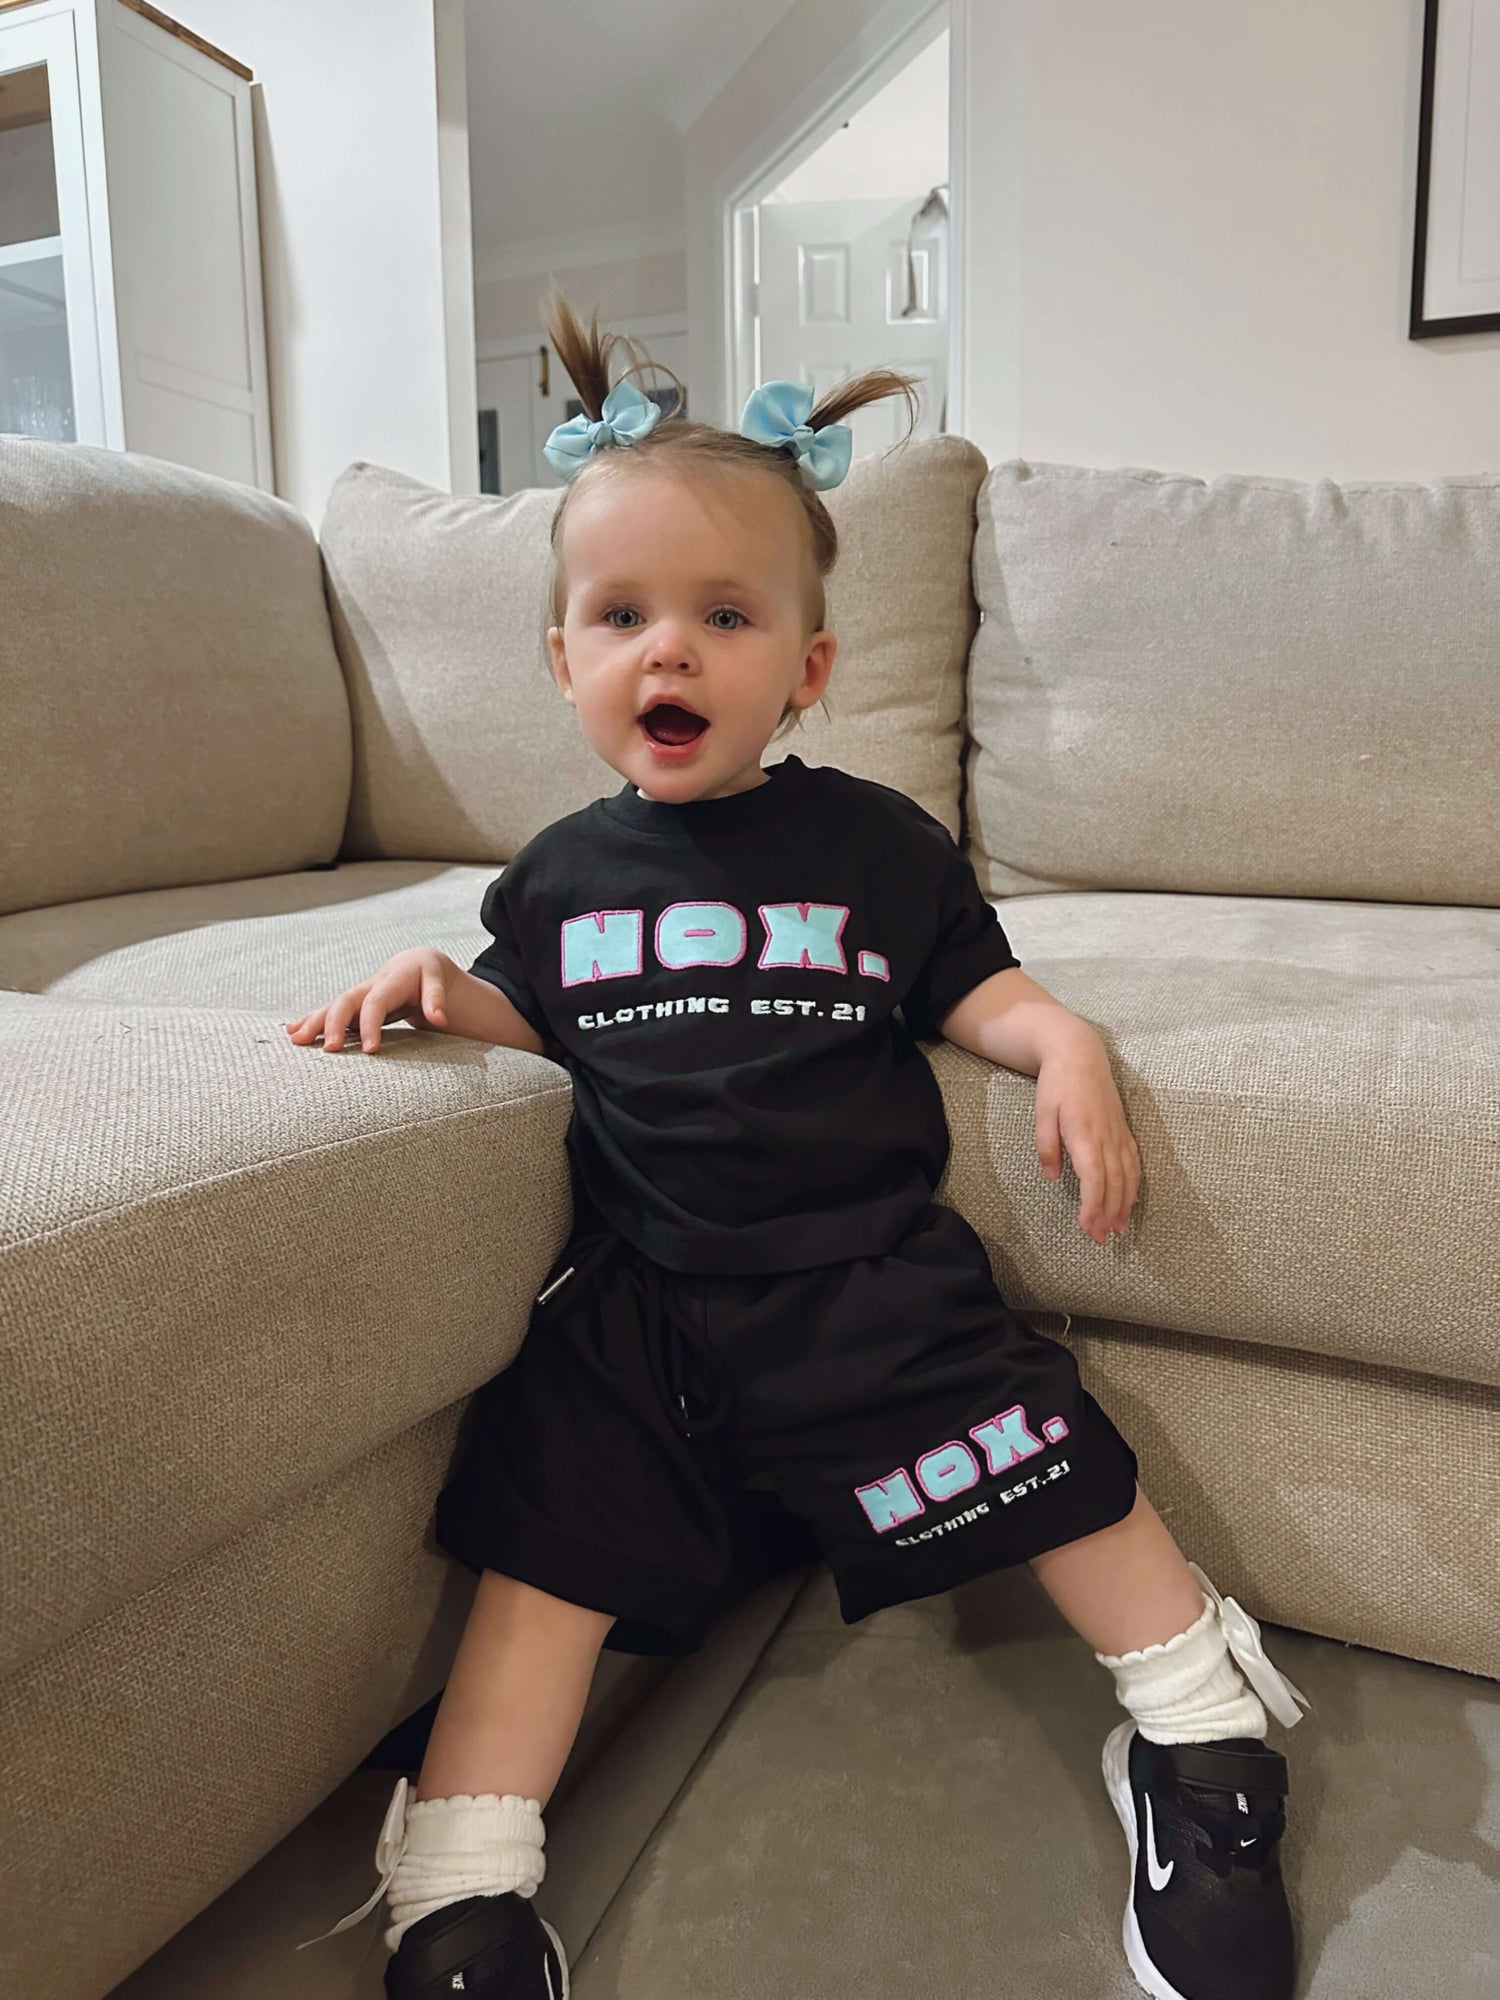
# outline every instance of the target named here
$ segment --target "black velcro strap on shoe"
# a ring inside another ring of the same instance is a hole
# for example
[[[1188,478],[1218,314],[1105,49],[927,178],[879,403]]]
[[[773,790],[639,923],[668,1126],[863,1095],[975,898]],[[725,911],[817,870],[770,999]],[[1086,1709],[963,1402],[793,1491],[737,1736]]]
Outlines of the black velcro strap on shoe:
[[[1198,1744],[1158,1744],[1142,1738],[1144,1774],[1147,1785],[1160,1785],[1183,1781],[1229,1792],[1285,1795],[1289,1789],[1287,1763],[1281,1754],[1263,1747],[1253,1751]]]
[[[493,1951],[533,1932],[541,1936],[541,1927],[529,1900],[509,1892],[462,1899],[429,1914],[406,1929],[385,1969],[386,2000],[426,2000],[429,1995],[450,1990],[453,1974]]]

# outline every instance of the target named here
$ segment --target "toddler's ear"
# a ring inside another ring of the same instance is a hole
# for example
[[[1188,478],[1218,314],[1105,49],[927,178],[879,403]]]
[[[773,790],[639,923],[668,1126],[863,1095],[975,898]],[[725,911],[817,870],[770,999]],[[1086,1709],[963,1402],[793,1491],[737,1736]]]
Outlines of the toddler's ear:
[[[547,639],[551,666],[555,681],[564,694],[568,693],[571,685],[562,629],[554,625],[547,629]]]

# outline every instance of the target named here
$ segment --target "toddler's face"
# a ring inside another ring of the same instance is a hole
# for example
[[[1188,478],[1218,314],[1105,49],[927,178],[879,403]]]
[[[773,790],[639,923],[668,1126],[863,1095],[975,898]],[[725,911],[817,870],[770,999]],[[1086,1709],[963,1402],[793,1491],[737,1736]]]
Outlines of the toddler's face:
[[[819,700],[827,683],[837,645],[833,633],[809,629],[815,577],[800,505],[778,476],[751,468],[684,473],[677,467],[613,468],[570,501],[559,539],[567,596],[564,623],[548,632],[553,671],[564,697],[577,707],[584,735],[601,758],[652,798],[671,804],[728,795],[766,782],[758,761],[788,702],[801,709]],[[649,731],[645,719],[653,703],[662,709]]]

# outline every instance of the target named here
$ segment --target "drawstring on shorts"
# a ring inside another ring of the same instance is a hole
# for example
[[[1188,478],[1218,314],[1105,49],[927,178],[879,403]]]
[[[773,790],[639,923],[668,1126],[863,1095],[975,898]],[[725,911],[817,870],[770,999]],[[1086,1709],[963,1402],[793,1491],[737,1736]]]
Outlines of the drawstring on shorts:
[[[733,1383],[725,1367],[706,1346],[690,1314],[670,1286],[672,1274],[641,1253],[639,1260],[624,1263],[621,1274],[626,1287],[637,1299],[646,1361],[663,1406],[683,1439],[699,1440],[729,1423],[735,1407]],[[536,1296],[542,1311],[565,1285],[577,1286],[591,1278],[614,1251],[633,1248],[613,1225],[609,1225]],[[716,1525],[717,1556],[723,1566],[733,1561],[732,1536],[725,1517],[720,1487],[699,1454],[688,1454],[683,1466],[713,1503],[709,1512]],[[712,1383],[712,1398],[704,1408],[688,1407],[695,1378]]]
[[[733,1384],[722,1365],[706,1351],[692,1317],[667,1287],[661,1266],[644,1256],[639,1267],[627,1273],[633,1289],[639,1276],[648,1366],[672,1420],[683,1437],[706,1434],[725,1425],[734,1408]],[[580,1256],[539,1292],[535,1303],[544,1307],[565,1284],[585,1282],[612,1252],[629,1245],[618,1230],[609,1225]],[[690,1371],[695,1363],[699,1376],[707,1376],[713,1382],[713,1399],[706,1409],[689,1410]]]

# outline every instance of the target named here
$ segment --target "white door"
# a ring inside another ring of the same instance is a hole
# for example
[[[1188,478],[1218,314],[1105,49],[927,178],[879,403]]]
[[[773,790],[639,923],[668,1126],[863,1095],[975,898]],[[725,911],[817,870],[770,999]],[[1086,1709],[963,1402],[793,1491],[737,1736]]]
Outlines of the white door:
[[[84,137],[72,14],[58,13],[37,20],[0,17],[0,432],[117,447],[123,440],[107,423],[90,233]]]
[[[538,373],[538,357],[524,354],[479,362],[477,372],[479,411],[495,411],[498,458],[498,492],[506,496],[538,484],[535,474],[538,454],[534,419],[535,401],[534,386]]]
[[[819,202],[763,202],[758,209],[760,380],[798,380],[820,396],[840,378],[874,366],[892,366],[919,377],[917,436],[933,436],[945,428],[948,334],[943,243],[927,234],[908,259],[909,229],[928,192],[924,188],[907,197]],[[886,450],[904,434],[906,405],[897,397],[856,412],[850,420],[856,457]]]

